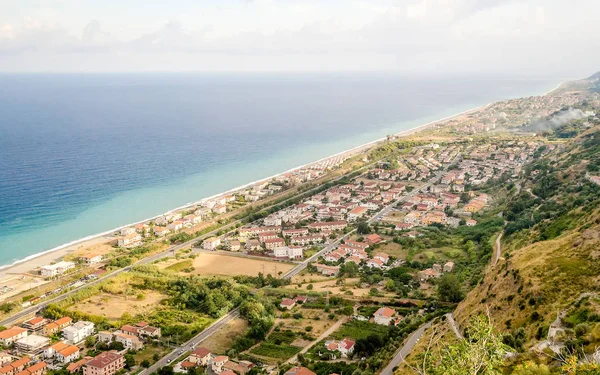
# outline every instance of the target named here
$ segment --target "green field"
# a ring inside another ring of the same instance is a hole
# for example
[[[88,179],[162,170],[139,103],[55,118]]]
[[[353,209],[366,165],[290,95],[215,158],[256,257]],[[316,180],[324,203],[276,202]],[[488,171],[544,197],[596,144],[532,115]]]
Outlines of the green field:
[[[383,338],[389,333],[390,327],[376,324],[364,321],[353,320],[349,322],[342,325],[338,330],[334,332],[332,336],[336,339],[340,340],[346,338],[351,338],[355,340],[368,337],[369,336],[375,334]]]

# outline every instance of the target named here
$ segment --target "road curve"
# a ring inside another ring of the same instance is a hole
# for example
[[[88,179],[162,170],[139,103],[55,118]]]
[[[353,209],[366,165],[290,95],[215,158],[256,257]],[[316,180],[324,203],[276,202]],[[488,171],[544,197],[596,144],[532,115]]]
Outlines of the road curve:
[[[380,375],[393,375],[394,368],[400,365],[412,350],[416,344],[424,334],[425,330],[431,327],[432,323],[428,322],[423,325],[413,332],[411,334],[406,340],[403,346],[397,351],[392,359],[384,369],[380,373]]]

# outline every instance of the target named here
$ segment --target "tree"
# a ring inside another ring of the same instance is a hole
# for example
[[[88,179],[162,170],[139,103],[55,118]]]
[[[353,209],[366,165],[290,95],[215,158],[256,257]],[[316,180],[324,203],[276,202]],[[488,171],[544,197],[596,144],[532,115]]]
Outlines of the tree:
[[[367,234],[371,233],[371,229],[368,223],[363,221],[358,224],[357,231],[358,234]]]
[[[86,336],[85,343],[86,347],[90,348],[91,347],[95,346],[96,342],[96,337],[94,336],[88,336],[87,338]]]
[[[417,373],[423,375],[498,375],[502,374],[500,367],[504,362],[505,356],[511,349],[502,342],[502,336],[495,329],[486,315],[480,315],[471,319],[468,329],[468,335],[466,339],[461,340],[456,344],[445,346],[439,350],[439,354],[434,357],[430,356],[431,346],[434,336],[431,339],[422,368],[410,367]]]
[[[145,368],[149,368],[151,364],[149,360],[147,359],[146,359],[141,362],[141,366]]]
[[[437,292],[439,297],[442,301],[451,302],[460,302],[463,298],[463,294],[460,283],[456,276],[452,274],[445,274],[440,278]]]
[[[340,273],[346,276],[351,277],[356,277],[359,273],[359,267],[353,262],[349,262],[345,263],[341,266]]]
[[[174,373],[173,367],[169,366],[165,366],[161,368],[157,371],[158,375],[173,375]]]
[[[131,354],[128,353],[124,355],[125,363],[125,367],[130,370],[132,368],[136,365],[136,362],[134,356]]]

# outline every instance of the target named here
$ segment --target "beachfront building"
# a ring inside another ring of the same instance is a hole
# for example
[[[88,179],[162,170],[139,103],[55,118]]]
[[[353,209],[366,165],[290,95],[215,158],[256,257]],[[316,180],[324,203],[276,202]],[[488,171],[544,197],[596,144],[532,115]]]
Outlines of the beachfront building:
[[[63,329],[62,328],[63,337],[69,342],[75,344],[83,341],[86,337],[91,336],[94,332],[94,323],[87,321],[80,321]]]
[[[103,352],[97,356],[93,359],[87,362],[83,367],[83,375],[113,375],[125,367],[125,362],[124,357],[120,354],[113,352]]]
[[[20,339],[26,337],[28,333],[27,329],[15,326],[11,328],[4,330],[0,332],[0,342],[3,346],[7,347],[11,345]]]
[[[123,237],[118,238],[118,246],[121,247],[127,248],[131,248],[142,245],[142,236],[134,231],[134,233],[128,235]]]
[[[91,266],[100,263],[102,260],[102,255],[94,254],[87,254],[79,257],[79,260],[86,265]]]
[[[42,276],[47,277],[54,277],[63,274],[69,270],[74,268],[75,266],[74,262],[65,261],[61,261],[50,265],[42,266],[40,272]]]

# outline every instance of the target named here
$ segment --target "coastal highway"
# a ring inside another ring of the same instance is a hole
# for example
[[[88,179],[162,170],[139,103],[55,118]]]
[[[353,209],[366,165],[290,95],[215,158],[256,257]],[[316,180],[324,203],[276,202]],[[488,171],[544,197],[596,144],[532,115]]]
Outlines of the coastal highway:
[[[90,286],[97,284],[107,279],[131,270],[135,266],[149,264],[159,259],[169,256],[179,250],[191,247],[196,243],[217,234],[218,232],[232,228],[235,230],[237,225],[244,221],[240,219],[186,242],[172,246],[162,252],[146,257],[127,267],[113,271],[95,280],[90,281],[81,286],[70,290],[62,294],[21,310],[6,318],[0,321],[0,326],[9,326],[26,319],[27,317],[32,316],[42,310],[50,304],[59,302],[66,299],[70,296],[78,291]],[[265,207],[257,212],[267,210],[277,205],[280,205],[294,199],[299,195],[309,193],[320,188],[320,185],[311,189],[300,192],[280,202]],[[345,178],[348,174],[356,172],[356,171],[351,171],[327,182],[336,182]],[[378,162],[373,162],[358,169],[357,171],[365,170],[376,164]],[[231,231],[225,234],[226,235],[232,232]]]

